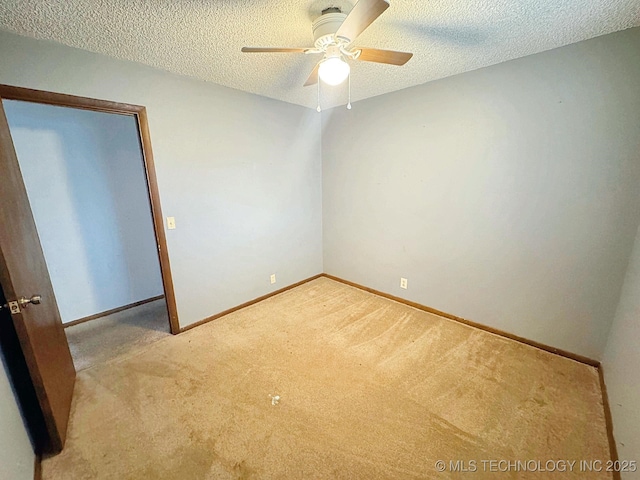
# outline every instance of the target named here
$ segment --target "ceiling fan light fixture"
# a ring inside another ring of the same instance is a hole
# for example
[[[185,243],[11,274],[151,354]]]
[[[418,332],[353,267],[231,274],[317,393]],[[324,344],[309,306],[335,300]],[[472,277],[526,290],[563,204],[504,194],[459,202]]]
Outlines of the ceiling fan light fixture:
[[[349,75],[350,71],[350,65],[339,56],[335,56],[326,59],[319,64],[318,75],[322,81],[330,85],[335,86],[343,82]]]

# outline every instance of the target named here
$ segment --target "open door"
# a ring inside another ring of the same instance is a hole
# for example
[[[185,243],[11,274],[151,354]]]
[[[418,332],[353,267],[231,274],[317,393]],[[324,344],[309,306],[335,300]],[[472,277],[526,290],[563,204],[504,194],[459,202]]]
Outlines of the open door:
[[[48,435],[47,450],[51,453],[57,453],[64,447],[75,379],[75,371],[35,224],[2,104],[0,98],[0,280],[7,302],[3,308],[9,309],[38,399]]]

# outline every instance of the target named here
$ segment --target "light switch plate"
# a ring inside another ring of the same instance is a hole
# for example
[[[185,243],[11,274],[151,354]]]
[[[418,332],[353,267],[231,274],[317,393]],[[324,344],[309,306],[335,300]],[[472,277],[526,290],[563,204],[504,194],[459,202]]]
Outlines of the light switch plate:
[[[175,217],[167,217],[167,229],[171,230],[176,228]]]

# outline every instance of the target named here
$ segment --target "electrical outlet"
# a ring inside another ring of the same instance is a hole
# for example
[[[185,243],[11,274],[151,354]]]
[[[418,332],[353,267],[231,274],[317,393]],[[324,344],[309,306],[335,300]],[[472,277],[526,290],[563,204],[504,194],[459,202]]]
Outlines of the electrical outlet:
[[[271,284],[275,284],[276,282],[276,274],[272,274],[270,277],[270,282]]]
[[[167,217],[167,229],[174,229],[176,228],[175,217]]]
[[[400,281],[400,287],[403,289],[407,289],[408,287],[408,280],[405,278],[401,278]]]

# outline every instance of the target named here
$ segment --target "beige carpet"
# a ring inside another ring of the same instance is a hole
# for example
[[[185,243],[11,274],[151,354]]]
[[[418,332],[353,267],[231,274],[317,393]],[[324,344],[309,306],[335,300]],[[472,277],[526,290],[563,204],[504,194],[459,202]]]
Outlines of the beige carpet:
[[[66,449],[60,455],[43,461],[43,479],[230,479],[277,478],[288,479],[467,478],[612,478],[605,473],[571,473],[484,472],[482,460],[608,460],[609,454],[598,374],[594,368],[372,295],[324,278],[319,279],[175,337],[168,337],[127,356],[79,372]],[[448,471],[450,460],[476,460],[477,472],[465,474]],[[448,470],[440,474],[434,466],[437,460],[445,460]]]

